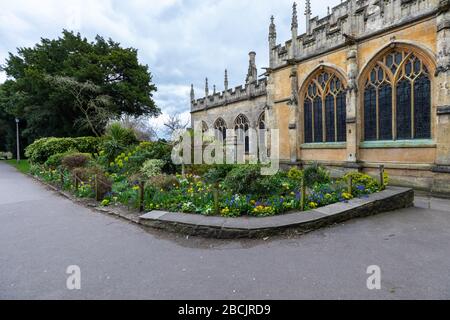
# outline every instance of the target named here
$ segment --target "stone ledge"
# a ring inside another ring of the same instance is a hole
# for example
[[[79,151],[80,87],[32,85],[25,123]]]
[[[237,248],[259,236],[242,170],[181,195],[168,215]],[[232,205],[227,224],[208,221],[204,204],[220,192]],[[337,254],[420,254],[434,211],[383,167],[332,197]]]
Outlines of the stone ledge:
[[[211,217],[193,214],[175,213],[156,211],[143,215],[139,219],[139,224],[148,227],[195,236],[224,239],[237,238],[252,238],[269,236],[279,234],[292,229],[304,233],[355,218],[368,216],[413,206],[414,198],[414,193],[412,189],[395,187],[390,187],[386,190],[372,195],[366,198],[353,199],[347,203],[339,203],[306,212],[298,212],[270,217],[258,218],[245,217],[233,218]]]
[[[211,216],[204,216],[196,214],[174,213],[162,211],[155,211],[139,216],[132,212],[125,212],[119,208],[115,210],[109,207],[98,207],[98,203],[87,203],[64,191],[27,173],[30,178],[41,183],[62,196],[78,204],[89,208],[97,212],[109,215],[143,226],[183,234],[208,238],[227,239],[252,238],[258,238],[276,235],[292,230],[298,233],[305,233],[355,218],[365,217],[413,206],[414,202],[414,193],[413,189],[397,187],[389,187],[384,191],[362,198],[354,199],[346,203],[339,203],[305,212],[298,212],[270,217],[259,218],[253,217],[228,218]]]

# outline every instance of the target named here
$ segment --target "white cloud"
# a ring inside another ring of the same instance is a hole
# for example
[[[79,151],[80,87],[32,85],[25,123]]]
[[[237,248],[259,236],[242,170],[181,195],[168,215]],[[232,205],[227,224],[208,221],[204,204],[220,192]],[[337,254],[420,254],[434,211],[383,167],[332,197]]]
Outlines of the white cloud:
[[[7,57],[7,52],[15,52],[16,47],[33,46],[41,37],[52,38],[59,36],[63,28],[72,29],[91,39],[98,33],[106,38],[110,37],[126,46],[131,46],[139,49],[139,57],[142,63],[148,64],[159,90],[155,97],[158,104],[166,114],[178,112],[188,116],[190,83],[195,83],[197,98],[203,95],[204,78],[209,77],[211,89],[215,83],[220,91],[223,87],[223,73],[225,68],[229,70],[230,86],[243,85],[247,69],[249,51],[256,51],[258,67],[266,67],[268,63],[268,53],[267,36],[270,16],[275,14],[279,44],[290,38],[290,27],[292,0],[129,0],[125,1],[119,0],[39,0],[1,0],[0,20],[2,24],[0,30],[0,65]],[[339,0],[313,1],[313,13],[322,16],[326,13],[327,7],[339,4]],[[300,31],[304,29],[303,8],[299,8]],[[0,83],[6,77],[0,73]]]

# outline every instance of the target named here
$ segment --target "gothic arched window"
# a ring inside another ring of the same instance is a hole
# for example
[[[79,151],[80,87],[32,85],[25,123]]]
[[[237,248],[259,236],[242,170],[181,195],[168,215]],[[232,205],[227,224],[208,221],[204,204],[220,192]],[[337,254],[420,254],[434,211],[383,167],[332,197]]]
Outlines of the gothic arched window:
[[[209,129],[209,128],[206,122],[204,121],[202,121],[202,133],[206,133]]]
[[[258,120],[259,136],[259,144],[260,152],[262,151],[266,153],[267,156],[270,156],[270,152],[269,147],[266,141],[266,130],[268,129],[266,123],[265,112],[263,112],[260,116]]]
[[[260,116],[258,121],[258,125],[260,130],[265,130],[266,128],[265,112],[263,112]]]
[[[390,140],[431,139],[431,83],[428,69],[421,59],[408,50],[395,49],[382,57],[370,71],[365,81],[364,100],[364,137],[366,141]]]
[[[342,142],[346,142],[346,93],[342,79],[334,73],[326,71],[318,73],[309,83],[304,98],[304,136],[305,143]]]
[[[248,132],[250,128],[250,123],[248,119],[245,115],[241,114],[236,118],[235,123],[235,129],[238,142],[246,144],[245,145],[245,151],[247,154],[250,150],[249,132]]]
[[[214,128],[216,132],[216,139],[224,141],[226,140],[227,132],[227,126],[225,121],[221,118],[218,118],[214,124]]]

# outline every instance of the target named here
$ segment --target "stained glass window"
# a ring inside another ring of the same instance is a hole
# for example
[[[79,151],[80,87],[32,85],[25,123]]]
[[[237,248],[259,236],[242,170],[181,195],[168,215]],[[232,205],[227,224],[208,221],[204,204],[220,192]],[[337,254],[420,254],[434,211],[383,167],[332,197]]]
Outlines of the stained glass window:
[[[308,85],[304,99],[304,139],[305,143],[338,142],[346,142],[346,93],[341,79],[336,74],[325,71],[315,76]]]
[[[238,138],[238,141],[245,144],[245,151],[247,154],[250,150],[249,133],[248,131],[250,127],[250,124],[248,118],[244,115],[241,114],[236,118],[235,123],[235,128],[236,134]]]
[[[222,118],[218,118],[220,119],[217,119],[214,125],[214,129],[216,130],[216,139],[219,139],[223,141],[226,140],[227,132],[227,126],[225,122]]]
[[[428,70],[421,59],[408,50],[399,50],[395,49],[380,59],[368,75],[366,82],[364,94],[364,136],[366,141],[381,140],[431,139],[431,84]]]
[[[265,113],[264,111],[260,116],[258,121],[259,131],[259,144],[260,152],[262,151],[266,152],[266,154],[269,158],[270,154],[270,150],[269,145],[266,141],[266,129],[268,129],[266,122]]]

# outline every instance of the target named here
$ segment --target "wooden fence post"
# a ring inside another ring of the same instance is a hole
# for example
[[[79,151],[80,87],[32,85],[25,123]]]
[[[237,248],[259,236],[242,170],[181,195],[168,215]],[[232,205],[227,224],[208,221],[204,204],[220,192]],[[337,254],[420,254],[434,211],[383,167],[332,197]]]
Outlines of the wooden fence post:
[[[300,203],[301,211],[303,211],[305,210],[306,190],[305,181],[304,176],[301,181],[301,194]]]
[[[64,181],[65,179],[63,171],[61,169],[60,173],[61,183],[61,190],[64,190]]]
[[[97,175],[94,175],[94,180],[95,196],[95,200],[98,201],[99,201],[99,196],[98,179]]]
[[[384,165],[380,165],[380,190],[384,190],[385,189],[385,185],[384,178],[385,169]]]
[[[349,194],[353,194],[353,177],[350,175],[348,179],[348,192]]]
[[[75,191],[77,192],[79,187],[79,183],[77,174],[74,175],[75,185]]]
[[[144,181],[140,181],[139,189],[140,193],[139,198],[139,212],[143,212],[145,208],[144,207],[145,188],[145,184]]]
[[[213,195],[214,199],[214,210],[216,215],[218,215],[220,214],[219,201],[219,190],[218,192],[219,186],[217,185],[218,184],[214,185]]]

